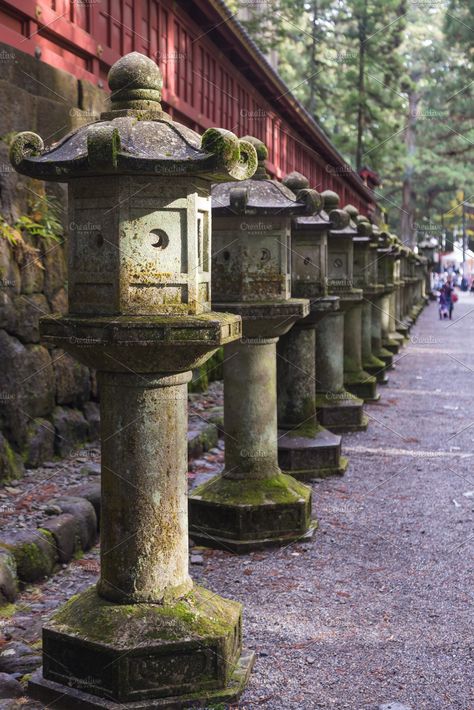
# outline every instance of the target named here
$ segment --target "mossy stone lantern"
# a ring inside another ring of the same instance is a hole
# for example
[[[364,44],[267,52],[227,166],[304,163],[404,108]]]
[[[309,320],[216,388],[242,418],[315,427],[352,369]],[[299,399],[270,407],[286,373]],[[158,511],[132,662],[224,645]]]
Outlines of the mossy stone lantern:
[[[122,58],[110,69],[111,110],[47,150],[36,134],[21,133],[13,143],[11,158],[16,170],[32,177],[68,183],[71,232],[69,244],[69,313],[64,316],[47,316],[40,321],[43,342],[62,348],[98,372],[101,405],[101,570],[98,585],[75,596],[46,623],[43,632],[43,669],[30,680],[30,694],[59,708],[151,708],[227,702],[238,695],[248,675],[253,658],[241,651],[241,606],[193,585],[188,569],[187,481],[187,385],[193,368],[198,366],[222,345],[241,336],[240,319],[235,315],[210,312],[210,192],[212,180],[248,178],[256,167],[255,149],[226,131],[210,129],[202,136],[170,119],[160,107],[161,74],[154,61],[136,52]]]
[[[283,544],[309,536],[313,530],[311,518],[311,489],[280,470],[278,462],[276,349],[278,338],[288,332],[295,322],[309,314],[309,300],[291,297],[290,251],[291,247],[291,219],[294,214],[314,213],[317,205],[313,191],[302,190],[296,195],[282,184],[269,178],[265,168],[266,148],[258,139],[246,138],[256,147],[259,163],[255,176],[241,183],[229,182],[215,185],[212,191],[213,213],[213,239],[212,268],[213,308],[242,316],[243,340],[224,349],[224,399],[225,467],[221,475],[194,489],[190,497],[190,534],[194,541],[207,545],[242,552],[272,544]]]
[[[359,235],[359,229],[356,220],[357,211],[350,204],[344,210],[349,217],[349,224],[346,231],[350,238],[350,244],[346,259],[345,273],[342,279],[342,284],[346,282],[349,286],[343,286],[341,293],[341,307],[344,311],[344,384],[348,391],[366,401],[373,401],[377,398],[376,391],[376,378],[364,371],[362,361],[362,316],[364,297],[362,288],[355,288],[354,281],[354,241]]]
[[[292,222],[291,265],[292,295],[296,297],[308,297],[310,301],[310,315],[297,322],[291,330],[279,340],[277,347],[278,421],[280,433],[278,446],[280,467],[299,480],[344,473],[347,467],[347,459],[341,457],[341,436],[326,429],[318,423],[316,411],[316,383],[318,376],[316,369],[316,325],[323,316],[339,308],[339,298],[327,294],[327,237],[330,223],[326,213],[321,213],[322,199],[319,208],[313,215],[294,216]],[[293,172],[283,180],[283,184],[297,194],[309,188],[309,182],[303,175]]]
[[[398,348],[397,352],[405,344],[406,338],[406,327],[402,322],[400,318],[401,302],[401,291],[404,284],[401,275],[401,262],[404,257],[404,247],[396,235],[393,235],[393,253],[394,257],[393,268],[393,279],[394,289],[390,296],[389,320],[390,322],[390,338],[397,343]]]
[[[347,391],[344,385],[344,311],[340,306],[341,302],[352,298],[361,299],[361,291],[353,290],[353,249],[352,238],[355,231],[349,227],[349,215],[339,208],[339,195],[329,189],[322,193],[323,209],[319,216],[328,220],[327,265],[328,295],[336,299],[337,307],[319,315],[316,325],[316,403],[318,420],[321,425],[336,433],[365,430],[369,422],[363,411],[363,401]]]
[[[386,257],[389,253],[391,249],[391,243],[389,234],[385,231],[381,231],[376,224],[372,225],[374,235],[377,239],[376,258],[374,256],[375,277],[381,289],[380,293],[372,300],[372,321],[371,325],[372,339],[372,352],[379,359],[383,361],[386,370],[391,368],[393,361],[393,355],[383,344],[384,335],[383,328],[383,321],[387,323],[386,327],[388,330],[388,296],[393,288],[393,283],[390,282],[390,276],[387,266],[387,261]]]
[[[385,362],[375,356],[372,350],[372,321],[373,307],[383,290],[383,286],[378,284],[377,265],[377,253],[378,239],[368,218],[363,215],[359,215],[356,207],[348,206],[346,208],[357,228],[357,236],[353,237],[354,255],[354,285],[363,290],[363,295],[361,319],[361,341],[362,367],[364,371],[375,377],[378,383],[385,384],[388,380],[385,370]],[[379,395],[374,393],[375,400],[379,399]]]

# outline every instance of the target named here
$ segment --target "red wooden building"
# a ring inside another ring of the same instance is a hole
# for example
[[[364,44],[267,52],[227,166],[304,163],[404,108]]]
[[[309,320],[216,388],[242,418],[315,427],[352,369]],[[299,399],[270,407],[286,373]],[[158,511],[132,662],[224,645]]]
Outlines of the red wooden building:
[[[164,75],[163,105],[175,119],[199,131],[212,126],[226,127],[239,135],[252,134],[263,140],[269,148],[269,170],[278,178],[295,169],[306,175],[315,189],[334,189],[340,194],[343,204],[352,203],[365,215],[375,210],[374,195],[358,175],[348,166],[324,133],[294,97],[223,2],[219,0],[60,0],[0,0],[0,41],[78,77],[105,86],[108,69],[122,55],[133,50],[148,54],[158,62]]]

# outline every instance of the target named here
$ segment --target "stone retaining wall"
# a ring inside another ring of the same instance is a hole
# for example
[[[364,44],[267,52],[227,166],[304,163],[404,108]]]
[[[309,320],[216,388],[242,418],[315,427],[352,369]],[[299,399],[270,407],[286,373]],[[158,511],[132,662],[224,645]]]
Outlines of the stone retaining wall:
[[[62,457],[85,441],[97,438],[99,424],[95,375],[61,350],[47,348],[40,344],[38,322],[40,315],[52,312],[64,313],[67,308],[67,294],[66,245],[62,242],[22,232],[29,251],[10,244],[0,230],[0,483],[21,476],[24,466],[34,467],[56,455]],[[104,107],[105,94],[94,86],[0,43],[1,78],[0,83],[0,101],[4,109],[0,114],[0,215],[8,225],[14,225],[21,216],[31,216],[32,206],[38,199],[44,199],[44,184],[18,175],[8,163],[8,144],[12,133],[25,130],[36,131],[48,143],[58,140],[72,129],[100,114]],[[58,213],[66,235],[68,230],[66,195],[63,184],[49,186],[46,198],[53,197],[59,207]]]

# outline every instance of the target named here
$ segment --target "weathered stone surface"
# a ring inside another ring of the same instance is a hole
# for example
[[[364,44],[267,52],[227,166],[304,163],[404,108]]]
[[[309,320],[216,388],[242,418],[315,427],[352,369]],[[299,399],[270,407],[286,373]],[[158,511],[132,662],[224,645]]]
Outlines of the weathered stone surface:
[[[52,420],[55,430],[55,450],[58,455],[65,456],[87,440],[89,428],[87,422],[82,413],[78,410],[59,406],[54,409],[52,416]]]
[[[27,234],[23,234],[24,241],[33,249],[38,250],[36,254],[26,253],[23,258],[20,268],[21,278],[21,293],[28,295],[35,293],[41,293],[44,285],[44,268],[42,268],[41,257],[40,252],[38,247],[39,243],[38,239]]]
[[[65,255],[63,246],[59,243],[51,245],[51,243],[42,243],[42,256],[45,269],[44,288],[44,292],[48,299],[52,299],[59,290],[64,288],[67,280]]]
[[[24,693],[21,684],[12,676],[4,672],[0,672],[0,698],[4,699],[9,698],[14,698],[21,697]]]
[[[19,294],[21,290],[21,276],[19,267],[14,258],[12,247],[8,243],[5,239],[0,239],[0,283],[2,290],[9,294],[12,297]],[[3,191],[0,195],[3,198]],[[0,171],[0,177],[2,175]]]
[[[97,441],[100,436],[100,410],[99,405],[95,402],[89,401],[84,403],[83,408],[84,415],[86,419],[89,426],[89,437],[88,437],[90,441]]]
[[[70,600],[44,627],[43,636],[44,659],[43,674],[45,679],[63,683],[65,678],[64,655],[67,648],[68,663],[66,671],[69,686],[89,691],[87,678],[94,677],[94,694],[126,704],[133,700],[151,700],[158,695],[179,696],[191,691],[195,693],[223,689],[229,682],[232,666],[237,663],[241,654],[241,605],[236,602],[225,600],[199,587],[195,587],[192,592],[179,601],[166,605],[114,605],[97,595],[95,588],[91,588]],[[145,630],[149,644],[143,644]]]
[[[99,463],[92,462],[81,467],[80,473],[86,476],[100,476],[101,472],[101,467]]]
[[[22,675],[33,672],[41,663],[41,658],[37,653],[37,651],[26,644],[21,642],[13,641],[4,646],[0,652],[0,672],[12,674],[17,673]]]
[[[30,295],[22,294],[13,298],[13,303],[16,314],[16,320],[13,332],[23,343],[38,343],[40,339],[39,328],[39,317],[50,314],[50,308],[47,300],[44,294],[37,293]]]
[[[55,430],[51,422],[43,418],[36,418],[28,424],[27,442],[24,451],[24,455],[25,465],[29,468],[35,468],[41,465],[43,462],[52,460],[54,455]]]
[[[41,417],[49,414],[54,406],[54,374],[51,365],[51,358],[47,349],[40,345],[31,345],[26,348],[26,355],[21,374],[21,378],[18,384],[21,388],[21,395],[22,400],[21,404],[31,417]]]
[[[67,293],[65,288],[59,288],[50,299],[51,312],[63,314],[67,313],[68,306]]]
[[[23,474],[23,464],[19,455],[14,451],[6,438],[0,433],[0,483],[6,483],[9,481],[21,478]]]
[[[67,563],[73,556],[77,550],[81,549],[81,545],[78,533],[78,522],[75,515],[69,513],[65,513],[49,518],[42,526],[42,528],[49,531],[53,536],[57,551],[58,559],[60,563]],[[57,505],[60,510],[62,506]]]
[[[0,328],[3,328],[10,332],[14,331],[16,320],[16,312],[14,307],[12,298],[6,290],[2,288],[0,291]]]
[[[12,554],[2,550],[0,553],[0,606],[5,603],[11,603],[15,601],[18,590],[18,584],[16,564],[15,558]]]
[[[62,349],[54,349],[51,354],[53,367],[55,375],[56,389],[56,402],[61,405],[66,404],[79,407],[89,399],[90,395],[90,376],[88,368],[78,362]]]
[[[412,710],[410,706],[396,702],[393,702],[389,703],[383,704],[379,706],[379,710]]]
[[[22,581],[29,582],[33,582],[48,576],[52,573],[55,564],[57,560],[57,555],[53,537],[49,532],[40,530],[18,533],[4,541],[0,541],[0,548],[4,549],[11,553],[14,557],[16,562],[18,578]]]
[[[77,496],[64,496],[51,500],[52,504],[59,506],[63,513],[68,513],[72,515],[76,522],[76,532],[82,549],[87,550],[95,544],[97,537],[97,517],[93,506],[89,501]]]

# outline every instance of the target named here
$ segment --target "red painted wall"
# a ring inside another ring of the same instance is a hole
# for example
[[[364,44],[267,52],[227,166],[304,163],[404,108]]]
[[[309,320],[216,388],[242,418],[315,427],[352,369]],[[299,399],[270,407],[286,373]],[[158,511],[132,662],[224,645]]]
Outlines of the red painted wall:
[[[219,23],[205,27],[203,21],[184,11],[189,2],[176,3],[171,0],[36,0],[0,0],[0,40],[80,78],[107,86],[106,79],[109,67],[123,54],[135,50],[150,55],[160,65],[164,77],[163,104],[175,119],[199,131],[211,126],[225,127],[241,135],[250,134],[261,138],[269,148],[269,169],[278,178],[296,169],[307,176],[312,186],[319,190],[334,189],[340,194],[342,204],[352,203],[365,214],[375,206],[370,192],[358,184],[358,179],[354,175],[348,176],[345,164],[327,156],[327,146],[316,137],[297,130],[291,116],[279,114],[281,95],[269,96],[268,79],[262,71],[262,87],[265,80],[265,91],[254,86],[259,64],[253,63],[249,70],[239,59],[232,61],[239,49],[222,37],[217,37]],[[200,0],[201,7],[206,6],[207,0]]]

